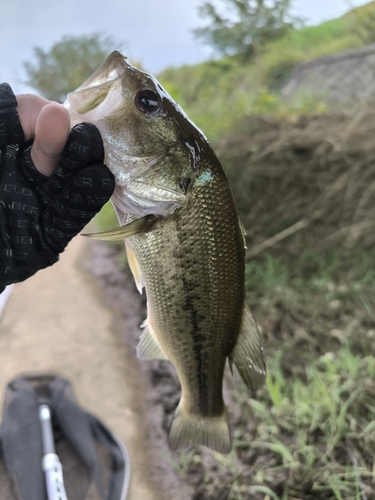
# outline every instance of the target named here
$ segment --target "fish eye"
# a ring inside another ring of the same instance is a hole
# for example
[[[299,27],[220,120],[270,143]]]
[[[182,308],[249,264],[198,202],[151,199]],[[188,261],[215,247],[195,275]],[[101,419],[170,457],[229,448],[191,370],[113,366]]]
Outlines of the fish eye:
[[[160,97],[157,93],[151,90],[147,89],[139,91],[135,97],[135,104],[138,109],[144,113],[153,113],[159,110],[161,102]]]

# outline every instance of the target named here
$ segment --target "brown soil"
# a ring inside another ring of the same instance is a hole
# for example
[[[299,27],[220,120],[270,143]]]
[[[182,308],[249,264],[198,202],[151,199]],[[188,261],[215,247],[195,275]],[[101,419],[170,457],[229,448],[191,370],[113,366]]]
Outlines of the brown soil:
[[[81,406],[101,418],[126,444],[131,458],[132,472],[129,500],[163,500],[167,498],[159,484],[159,478],[150,474],[153,469],[153,453],[146,444],[150,431],[145,415],[147,404],[147,379],[142,375],[134,355],[125,342],[120,342],[115,332],[117,328],[116,316],[108,305],[95,278],[82,266],[87,260],[90,244],[78,236],[69,246],[58,264],[38,273],[26,282],[15,285],[0,323],[0,396],[3,400],[6,385],[10,379],[20,374],[52,372],[68,378],[72,383]],[[126,328],[131,332],[137,329],[137,318],[133,308],[140,308],[134,301],[130,309],[131,316]],[[94,262],[98,273],[109,263],[104,256]]]
[[[340,114],[318,115],[280,120],[262,117],[248,117],[238,125],[238,129],[222,139],[217,145],[216,150],[228,174],[243,224],[246,229],[250,257],[253,253],[252,247],[297,224],[292,241],[288,236],[274,247],[283,254],[298,254],[308,246],[319,252],[340,246],[351,250],[355,245],[367,250],[375,245],[374,221],[375,217],[375,154],[374,131],[375,115],[373,110],[362,110],[354,116]]]

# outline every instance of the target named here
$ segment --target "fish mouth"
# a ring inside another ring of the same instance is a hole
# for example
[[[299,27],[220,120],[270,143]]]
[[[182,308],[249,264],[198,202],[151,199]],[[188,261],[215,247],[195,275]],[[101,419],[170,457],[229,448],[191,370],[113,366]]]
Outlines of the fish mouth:
[[[126,61],[126,57],[118,51],[114,51],[94,73],[79,87],[75,91],[68,93],[64,106],[68,110],[71,120],[71,127],[77,124],[86,121],[93,123],[97,125],[104,115],[106,117],[120,115],[125,107],[122,97],[122,83],[124,74],[128,68],[133,67]]]

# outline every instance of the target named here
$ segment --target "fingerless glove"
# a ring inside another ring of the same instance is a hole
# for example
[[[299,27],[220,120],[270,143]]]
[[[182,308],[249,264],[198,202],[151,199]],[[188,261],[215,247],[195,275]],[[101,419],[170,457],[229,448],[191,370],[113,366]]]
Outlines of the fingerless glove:
[[[32,141],[25,142],[16,107],[18,102],[8,84],[1,84],[0,89],[0,292],[9,284],[25,280],[39,270],[55,263],[68,243],[84,227],[109,199],[114,189],[114,176],[103,163],[104,157],[103,143],[98,129],[93,124],[79,124],[71,131],[59,165],[51,177],[46,177],[37,170],[32,161],[31,154]]]

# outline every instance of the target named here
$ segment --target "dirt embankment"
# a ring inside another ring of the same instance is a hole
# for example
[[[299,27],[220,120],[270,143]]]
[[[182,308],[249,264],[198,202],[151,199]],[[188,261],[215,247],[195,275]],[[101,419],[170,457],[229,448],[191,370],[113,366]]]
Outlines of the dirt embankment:
[[[234,132],[218,143],[216,150],[229,176],[241,217],[247,233],[249,254],[253,255],[251,247],[256,246],[265,240],[291,228],[290,234],[297,237],[280,239],[275,248],[282,253],[298,254],[307,247],[319,252],[339,246],[351,249],[355,246],[368,249],[375,245],[375,110],[363,109],[355,115],[335,114],[277,120],[273,118],[253,117],[244,120]]]

